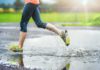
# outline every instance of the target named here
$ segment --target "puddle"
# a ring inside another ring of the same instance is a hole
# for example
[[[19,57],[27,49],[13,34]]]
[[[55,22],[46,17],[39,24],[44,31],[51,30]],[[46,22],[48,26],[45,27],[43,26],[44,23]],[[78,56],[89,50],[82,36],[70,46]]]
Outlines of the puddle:
[[[17,31],[13,29],[14,30],[10,30],[2,29],[4,30],[0,30],[0,70],[90,70],[88,69],[95,70],[99,70],[100,68],[100,31],[96,30],[69,30],[69,32],[71,36],[71,45],[67,48],[66,49],[64,55],[60,56],[62,55],[59,56],[55,54],[50,55],[46,54],[41,54],[39,55],[35,53],[35,51],[32,52],[34,53],[29,54],[23,53],[14,53],[10,51],[9,51],[6,49],[7,45],[8,44],[12,42],[18,41],[18,37],[19,31],[18,33],[14,33]],[[33,32],[29,32],[30,35],[27,37],[29,38],[33,37],[31,38],[39,37],[43,36],[43,33],[39,34],[39,30],[38,32],[35,36],[34,34],[34,30]],[[49,34],[47,33],[46,35],[53,35],[49,33]],[[36,34],[36,31],[35,32]]]

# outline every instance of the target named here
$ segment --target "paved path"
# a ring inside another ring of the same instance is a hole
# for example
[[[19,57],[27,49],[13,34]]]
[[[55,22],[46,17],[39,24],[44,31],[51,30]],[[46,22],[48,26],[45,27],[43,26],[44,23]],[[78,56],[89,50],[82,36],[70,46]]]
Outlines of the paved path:
[[[98,26],[67,26],[63,27],[58,25],[56,25],[57,23],[55,25],[58,27],[63,29],[67,29],[74,30],[72,29],[78,30],[78,29],[91,30],[100,30],[100,27]],[[6,24],[8,23],[0,23],[0,28],[5,27],[12,27],[13,28],[14,27],[19,28],[19,23],[14,23],[16,24],[10,23]],[[37,28],[36,25],[31,23],[32,24],[28,24],[28,28],[31,28],[29,29],[33,28]]]
[[[65,47],[64,43],[57,35],[52,32],[46,30],[34,28],[32,28],[29,26],[30,27],[29,29],[27,38],[24,45],[24,50],[27,50],[22,53],[15,53],[8,51],[7,51],[6,47],[7,49],[8,44],[14,43],[18,41],[19,29],[17,26],[11,27],[13,26],[0,26],[0,61],[0,68],[3,70],[12,70],[10,69],[19,70],[23,70],[21,69],[28,70],[34,69],[39,70],[61,70],[67,65],[71,64],[70,66],[70,70],[73,70],[74,68],[77,70],[82,70],[80,66],[85,67],[82,69],[88,70],[88,68],[91,68],[91,70],[98,70],[100,67],[100,63],[97,62],[100,62],[100,42],[100,32],[98,27],[64,27],[65,28],[59,27],[63,29],[68,29],[69,33],[71,37],[71,44],[69,47]],[[85,66],[87,65],[84,63],[89,63],[89,65]],[[23,65],[24,67],[24,68],[22,67]],[[86,28],[88,29],[85,29]],[[92,62],[94,63],[91,63]],[[76,66],[77,65],[79,66]],[[94,66],[96,67],[93,67]]]

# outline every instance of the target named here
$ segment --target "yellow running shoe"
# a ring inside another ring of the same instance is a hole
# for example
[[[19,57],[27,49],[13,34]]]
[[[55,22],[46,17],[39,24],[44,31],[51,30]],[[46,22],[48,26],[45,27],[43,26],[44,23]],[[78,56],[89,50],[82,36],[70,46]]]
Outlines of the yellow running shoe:
[[[62,36],[61,37],[65,43],[67,47],[68,46],[70,45],[70,38],[68,34],[68,31],[66,30],[62,32]]]
[[[18,45],[10,45],[10,49],[8,49],[14,52],[23,52],[23,49],[18,47]]]

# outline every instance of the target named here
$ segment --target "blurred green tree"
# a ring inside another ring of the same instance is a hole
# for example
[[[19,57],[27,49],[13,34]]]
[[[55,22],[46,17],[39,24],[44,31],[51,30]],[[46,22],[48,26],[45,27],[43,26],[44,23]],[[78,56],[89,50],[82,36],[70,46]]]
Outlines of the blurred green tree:
[[[24,5],[22,1],[21,3],[21,0],[16,0],[14,4],[12,5],[14,5],[14,9],[17,11],[20,11],[18,10],[22,9],[23,5]]]
[[[70,0],[57,0],[55,6],[54,7],[56,11],[58,11],[62,12],[67,11],[71,8],[72,4]]]

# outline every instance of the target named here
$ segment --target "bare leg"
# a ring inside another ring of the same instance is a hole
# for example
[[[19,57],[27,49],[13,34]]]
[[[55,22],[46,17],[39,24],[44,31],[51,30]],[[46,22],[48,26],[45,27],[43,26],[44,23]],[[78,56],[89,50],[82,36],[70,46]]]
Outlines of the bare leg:
[[[47,29],[54,32],[60,36],[62,36],[63,32],[63,31],[59,29],[55,26],[49,23],[48,23],[46,27]],[[25,32],[20,32],[19,43],[19,48],[23,48],[23,46],[27,33]]]
[[[19,43],[19,48],[23,48],[23,44],[25,40],[26,36],[27,33],[25,32],[20,32]]]
[[[70,37],[68,37],[68,33],[66,29],[65,31],[59,29],[55,26],[53,24],[49,24],[49,22],[46,27],[47,29],[54,32],[60,36],[62,38],[66,45],[67,47],[70,43]]]
[[[63,31],[59,29],[55,26],[53,24],[47,23],[47,24],[46,28],[51,31],[52,31],[61,36],[62,36],[62,33]]]

